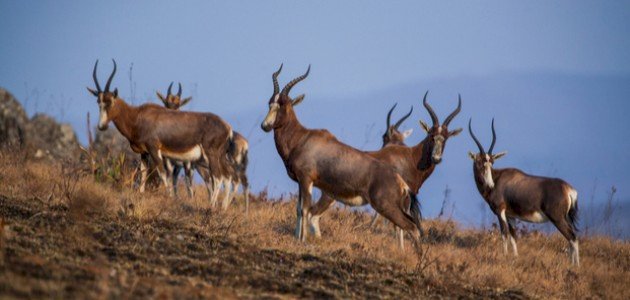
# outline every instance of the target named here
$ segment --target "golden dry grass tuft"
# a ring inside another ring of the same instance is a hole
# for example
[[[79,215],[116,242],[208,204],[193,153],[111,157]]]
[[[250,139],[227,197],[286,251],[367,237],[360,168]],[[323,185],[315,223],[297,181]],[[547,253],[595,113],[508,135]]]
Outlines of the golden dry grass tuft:
[[[558,234],[525,233],[518,241],[520,256],[503,255],[498,231],[485,231],[461,228],[453,221],[428,220],[423,223],[427,234],[420,253],[413,252],[409,239],[405,251],[398,249],[392,226],[381,224],[375,229],[367,228],[371,215],[336,206],[321,218],[322,239],[309,238],[307,244],[294,240],[295,201],[275,201],[264,194],[254,196],[248,215],[244,215],[244,206],[240,198],[225,212],[210,208],[204,187],[195,186],[195,198],[171,199],[158,190],[140,195],[129,187],[95,180],[94,175],[79,168],[26,161],[5,153],[0,158],[0,297],[93,298],[151,297],[182,298],[331,297],[335,298],[394,297],[430,297],[435,296],[501,298],[630,298],[630,244],[603,236],[581,237],[581,268],[570,267],[566,241]]]

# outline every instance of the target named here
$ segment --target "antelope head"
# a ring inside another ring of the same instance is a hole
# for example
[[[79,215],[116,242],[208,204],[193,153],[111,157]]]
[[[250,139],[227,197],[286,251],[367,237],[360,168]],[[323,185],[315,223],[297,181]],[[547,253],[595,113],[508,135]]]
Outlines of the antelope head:
[[[399,127],[411,114],[413,110],[413,105],[410,110],[410,111],[393,125],[390,124],[391,115],[397,104],[396,102],[390,110],[387,115],[386,124],[386,132],[382,135],[383,145],[384,148],[387,145],[392,144],[403,145],[406,138],[411,135],[413,129],[410,129],[403,132],[399,132]]]
[[[266,133],[273,129],[280,128],[288,121],[288,117],[292,115],[294,106],[298,105],[304,98],[304,94],[302,94],[293,99],[289,95],[290,90],[299,82],[305,79],[308,75],[310,71],[310,64],[306,72],[306,73],[292,80],[280,91],[277,78],[282,69],[282,64],[277,71],[273,73],[272,78],[274,86],[274,91],[272,96],[269,101],[269,111],[261,125],[261,127]]]
[[[96,74],[97,72],[98,59],[94,65],[93,74],[93,79],[96,86],[96,90],[92,89],[88,87],[88,91],[93,94],[97,98],[97,102],[99,106],[99,119],[98,126],[99,130],[107,130],[109,122],[117,114],[116,101],[114,100],[118,99],[118,92],[117,88],[111,93],[110,88],[111,83],[116,71],[116,62],[112,59],[114,66],[113,70],[107,81],[105,86],[105,90],[101,90]]]
[[[182,92],[182,87],[181,83],[178,83],[178,91],[175,95],[171,93],[173,83],[172,81],[168,88],[166,96],[162,95],[158,90],[156,93],[158,97],[163,103],[165,107],[170,109],[177,110],[181,107],[187,104],[193,97],[188,97],[184,99],[181,98]]]
[[[492,141],[489,149],[487,153],[485,151],[483,147],[474,134],[471,127],[471,120],[470,118],[468,128],[471,136],[475,142],[480,152],[476,154],[470,151],[469,152],[469,157],[475,162],[473,164],[475,176],[479,176],[485,186],[491,189],[494,188],[494,181],[492,175],[492,169],[494,161],[502,157],[507,153],[506,151],[496,154],[492,154],[493,149],[496,141],[496,134],[494,126],[494,118],[492,121]]]
[[[439,120],[432,108],[427,101],[428,90],[423,97],[423,104],[432,119],[432,127],[420,120],[420,124],[422,128],[428,135],[429,149],[431,149],[431,159],[433,163],[438,164],[441,162],[444,147],[446,142],[450,137],[458,135],[462,130],[462,127],[449,132],[448,126],[453,119],[461,110],[461,95],[459,95],[457,108],[449,115],[447,117],[442,125],[440,125]]]

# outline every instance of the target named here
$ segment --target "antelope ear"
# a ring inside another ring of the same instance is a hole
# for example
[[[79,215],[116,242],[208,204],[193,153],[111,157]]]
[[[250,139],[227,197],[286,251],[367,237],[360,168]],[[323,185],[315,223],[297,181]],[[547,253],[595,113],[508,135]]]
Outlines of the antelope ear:
[[[422,128],[426,133],[429,133],[430,129],[430,128],[426,123],[421,120],[419,121]]]
[[[304,100],[305,94],[300,94],[302,95],[299,95],[295,98],[292,100],[292,106],[295,106],[302,102]]]
[[[193,97],[188,97],[184,99],[183,100],[181,104],[180,107],[186,105],[192,98]]]
[[[476,156],[473,152],[469,151],[468,150],[468,155],[470,159],[474,161]]]
[[[493,159],[496,160],[502,157],[507,154],[507,151],[502,151],[504,152],[501,152],[497,154],[493,154]]]
[[[97,97],[98,97],[98,92],[96,90],[92,89],[89,87],[87,87],[87,90],[92,94]]]
[[[462,129],[463,128],[459,128],[454,130],[449,133],[449,137],[456,136],[461,133]]]
[[[406,139],[407,138],[412,134],[413,130],[414,129],[409,129],[403,132],[402,133],[403,139]]]
[[[115,98],[118,98],[118,89],[116,88],[113,93]]]
[[[167,103],[166,100],[166,99],[158,90],[156,93],[158,98],[165,104]]]

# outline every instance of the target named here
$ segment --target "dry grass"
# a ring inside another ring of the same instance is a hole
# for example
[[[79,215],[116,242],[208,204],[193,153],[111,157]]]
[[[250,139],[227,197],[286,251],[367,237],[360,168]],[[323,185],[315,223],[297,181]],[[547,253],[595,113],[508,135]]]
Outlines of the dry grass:
[[[210,209],[204,188],[197,186],[193,199],[171,199],[159,191],[140,194],[127,187],[105,182],[96,182],[93,175],[78,168],[55,166],[23,160],[3,153],[0,157],[0,295],[16,297],[95,298],[143,297],[190,298],[218,297],[223,298],[268,296],[273,297],[411,297],[426,296],[540,298],[630,298],[630,244],[601,236],[581,238],[581,268],[570,267],[566,242],[559,234],[547,235],[536,232],[525,232],[519,242],[519,258],[502,254],[501,240],[496,230],[484,231],[459,228],[455,222],[432,220],[424,222],[428,235],[419,254],[412,250],[409,240],[407,250],[399,251],[391,227],[383,225],[376,229],[367,229],[370,215],[343,208],[332,208],[321,220],[323,238],[302,243],[294,239],[295,201],[276,201],[268,199],[264,193],[254,197],[248,216],[243,215],[244,207],[239,200],[226,213]]]

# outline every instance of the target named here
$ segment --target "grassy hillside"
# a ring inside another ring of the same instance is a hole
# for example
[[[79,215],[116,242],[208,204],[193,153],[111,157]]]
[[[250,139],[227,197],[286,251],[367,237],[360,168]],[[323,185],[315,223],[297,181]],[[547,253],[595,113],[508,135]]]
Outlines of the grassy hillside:
[[[500,298],[630,298],[630,244],[600,236],[581,238],[582,267],[570,267],[566,242],[559,234],[546,235],[535,232],[521,232],[519,243],[520,257],[504,256],[498,231],[477,231],[460,228],[453,221],[429,220],[425,222],[428,235],[419,254],[409,247],[404,251],[398,250],[391,226],[381,225],[376,229],[368,229],[369,215],[342,208],[331,209],[321,220],[323,239],[300,243],[293,238],[295,203],[292,199],[268,199],[264,193],[255,196],[248,215],[243,214],[243,206],[239,202],[224,213],[209,208],[205,190],[197,186],[195,198],[174,200],[157,191],[140,194],[131,189],[127,180],[112,181],[100,176],[98,182],[87,168],[44,164],[25,160],[15,155],[1,154],[0,159],[0,297],[31,298],[202,298],[315,297],[360,298],[370,297],[405,298],[435,296]]]

